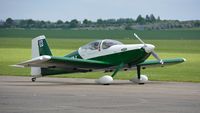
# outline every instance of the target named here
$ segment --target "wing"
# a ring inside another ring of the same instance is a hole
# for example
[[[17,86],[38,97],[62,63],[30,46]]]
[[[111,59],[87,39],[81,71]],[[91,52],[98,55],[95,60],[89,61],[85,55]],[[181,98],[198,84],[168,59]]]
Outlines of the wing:
[[[27,61],[20,63],[16,65],[14,65],[12,66],[19,67],[33,67],[50,68],[78,68],[87,69],[91,68],[92,69],[105,68],[111,66],[112,66],[112,64],[105,62],[93,60],[79,59],[64,57],[57,57],[45,55],[39,57],[37,57]]]
[[[150,67],[164,67],[164,66],[176,64],[181,63],[186,61],[186,59],[182,58],[169,58],[167,59],[162,59],[164,63],[165,64],[161,64],[158,60],[147,60],[144,62],[137,65],[139,65],[143,68]]]

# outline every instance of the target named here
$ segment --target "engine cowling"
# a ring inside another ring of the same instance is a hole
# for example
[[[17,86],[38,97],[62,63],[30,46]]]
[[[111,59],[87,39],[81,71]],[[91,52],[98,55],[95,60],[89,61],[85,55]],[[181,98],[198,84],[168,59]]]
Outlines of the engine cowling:
[[[107,75],[100,77],[97,81],[96,79],[96,83],[104,85],[108,85],[112,83],[113,82],[113,78],[111,76]]]
[[[137,77],[135,77],[129,81],[131,81],[137,83],[142,84],[146,83],[148,81],[148,77],[145,75],[141,75],[139,80]]]

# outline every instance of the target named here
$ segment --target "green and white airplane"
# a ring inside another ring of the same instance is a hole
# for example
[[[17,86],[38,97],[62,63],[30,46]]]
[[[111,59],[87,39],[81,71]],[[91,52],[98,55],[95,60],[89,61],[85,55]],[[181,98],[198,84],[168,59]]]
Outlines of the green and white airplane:
[[[68,73],[91,72],[96,71],[113,72],[112,76],[106,75],[99,78],[96,82],[100,84],[110,84],[113,82],[113,78],[117,73],[117,72],[121,70],[125,71],[135,69],[137,70],[137,76],[130,80],[137,83],[142,84],[147,83],[148,79],[146,75],[141,75],[141,70],[150,67],[163,67],[169,65],[180,63],[187,61],[183,58],[178,58],[160,59],[158,55],[154,51],[155,46],[151,44],[145,44],[134,32],[134,36],[143,44],[124,44],[118,41],[109,39],[99,40],[92,42],[81,47],[77,50],[71,53],[64,56],[59,57],[57,56],[53,56],[51,50],[50,50],[44,35],[36,37],[37,38],[32,39],[32,59],[12,66],[19,67],[31,67],[31,73],[33,82],[39,77],[58,74]],[[146,60],[152,54],[157,60]]]

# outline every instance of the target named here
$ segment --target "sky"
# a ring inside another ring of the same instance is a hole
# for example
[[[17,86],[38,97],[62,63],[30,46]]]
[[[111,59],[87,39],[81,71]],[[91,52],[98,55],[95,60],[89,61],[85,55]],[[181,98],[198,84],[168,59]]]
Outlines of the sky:
[[[63,21],[75,19],[81,20],[86,19],[92,20],[94,21],[100,18],[103,19],[132,18],[136,19],[140,13],[144,18],[146,15],[154,14],[155,17],[159,16],[163,19],[190,20],[200,20],[200,0],[0,0],[0,20],[5,20],[9,17],[16,19],[28,19],[52,21],[63,20]]]

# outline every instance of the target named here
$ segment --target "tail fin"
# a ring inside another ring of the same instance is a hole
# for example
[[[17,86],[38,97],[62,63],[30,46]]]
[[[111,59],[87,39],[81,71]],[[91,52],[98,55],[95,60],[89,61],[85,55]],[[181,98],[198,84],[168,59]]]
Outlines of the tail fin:
[[[33,39],[32,40],[32,58],[39,57],[37,56],[47,55],[52,56],[52,54],[50,50],[44,35],[40,36],[39,36]]]
[[[44,35],[42,35],[37,37],[33,39],[32,40],[32,58],[38,57],[43,55],[47,55],[52,56],[51,50],[50,50]],[[37,77],[42,76],[42,69],[39,67],[31,67],[31,74],[33,77]]]

